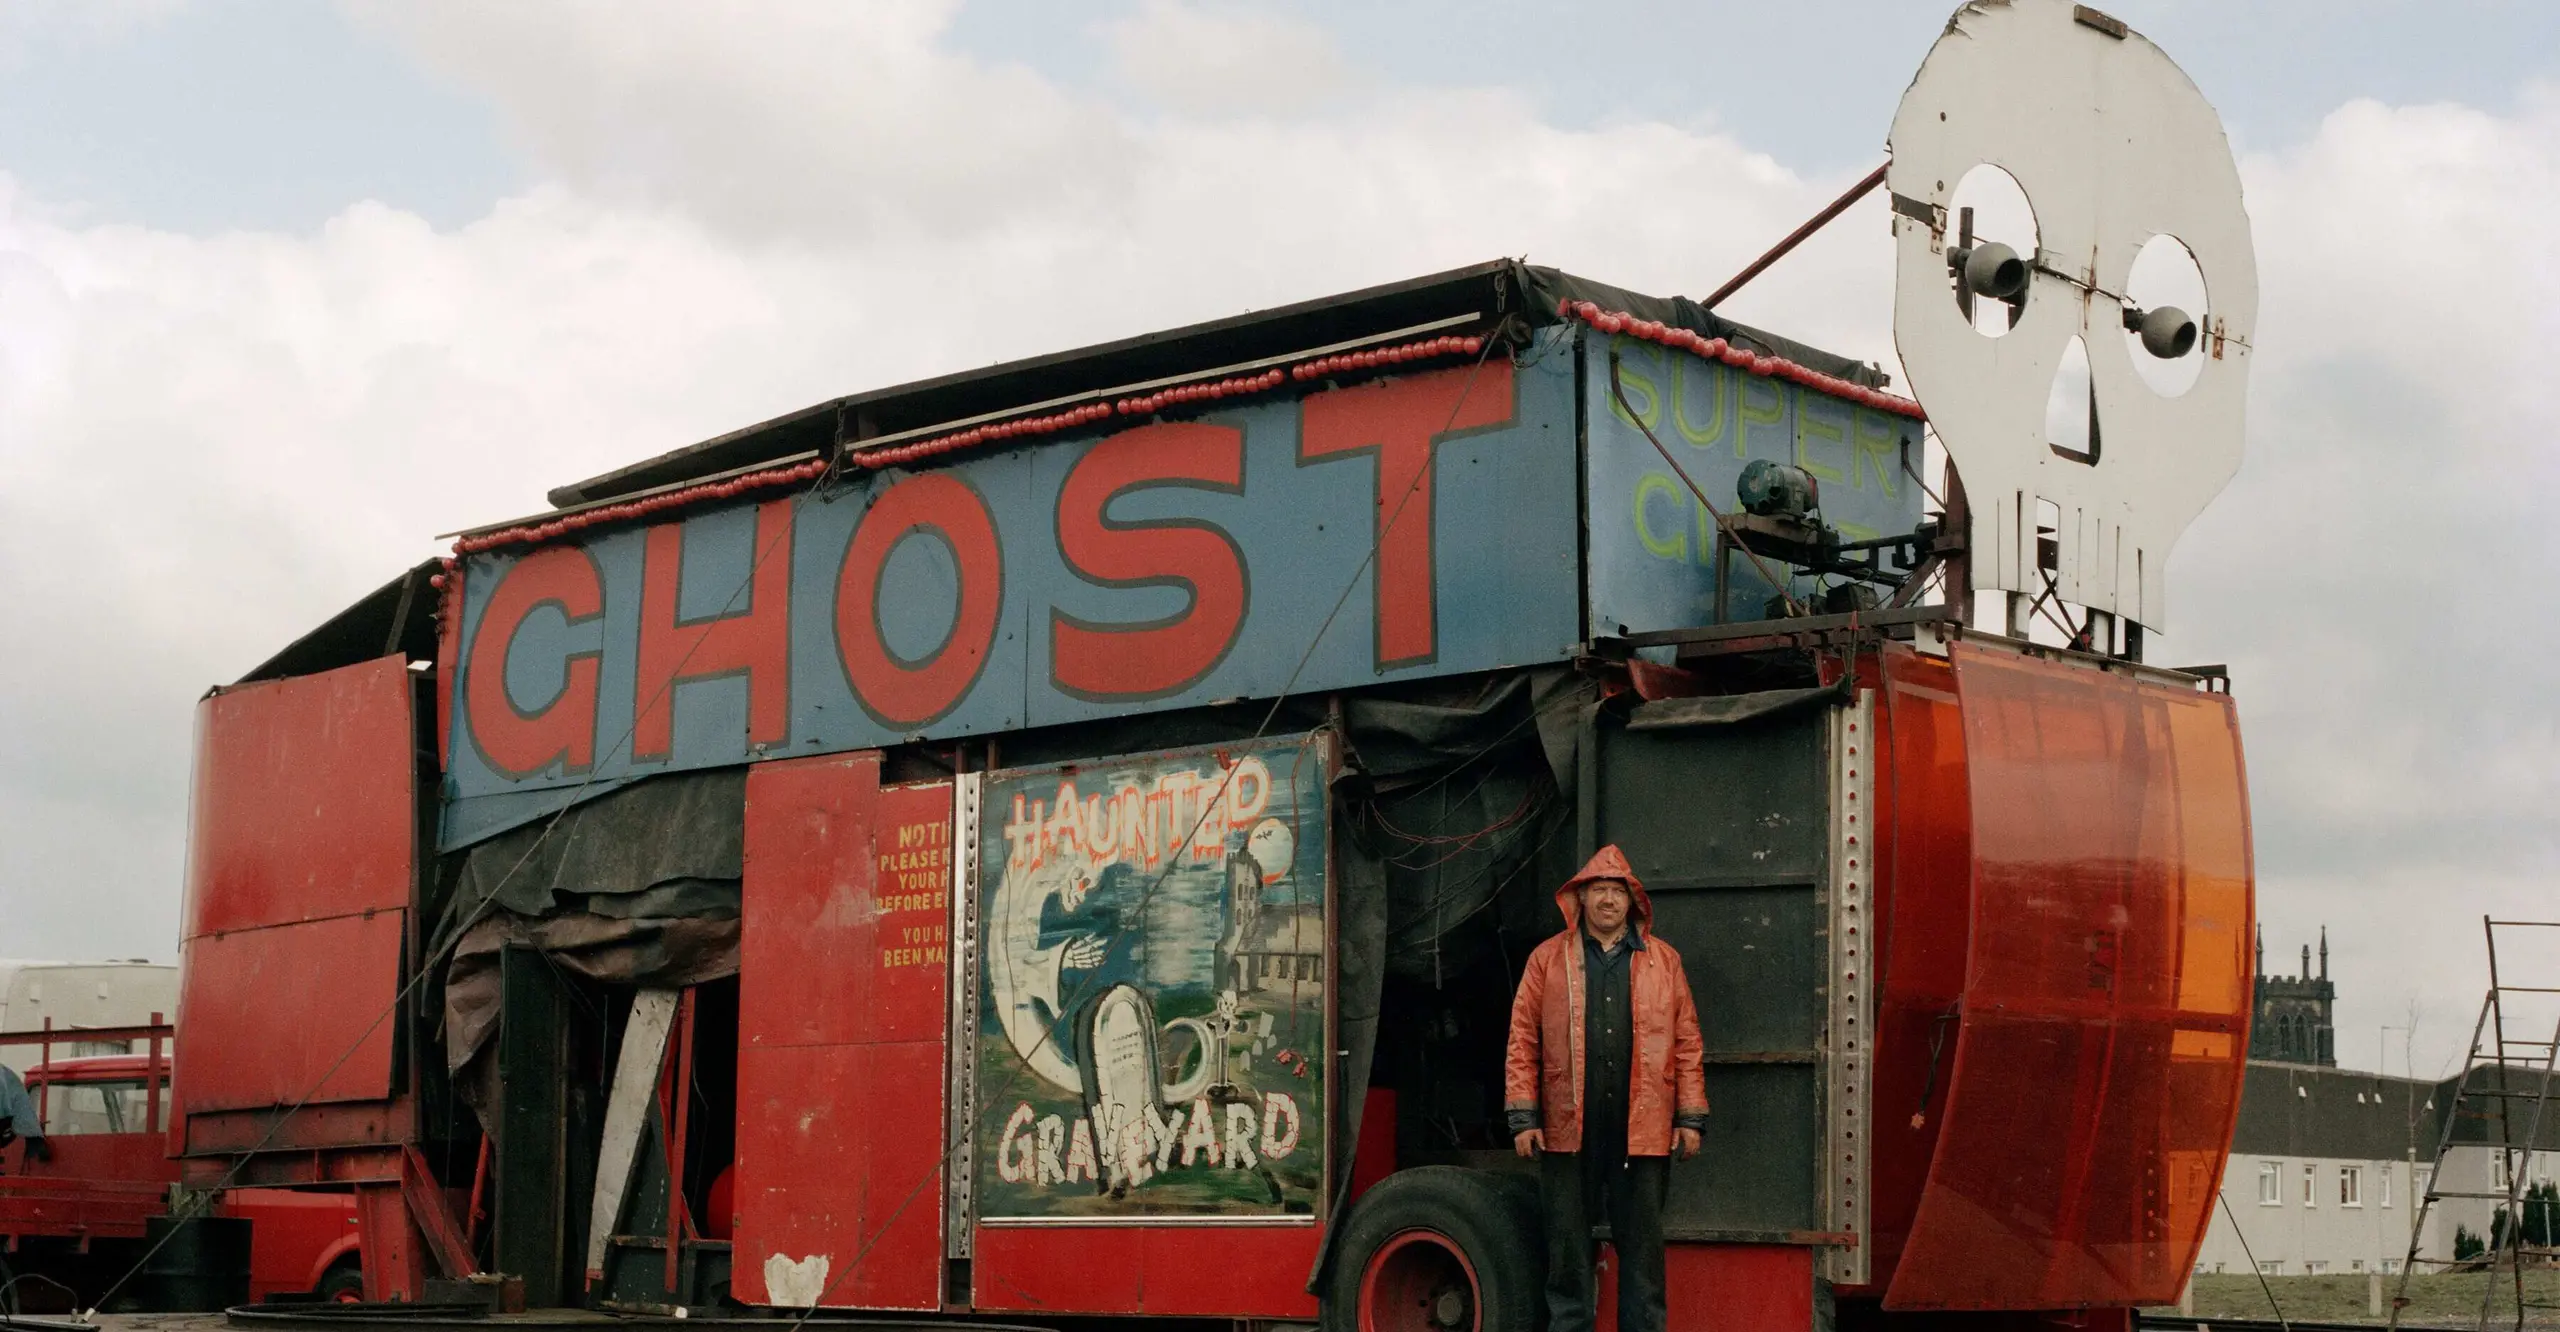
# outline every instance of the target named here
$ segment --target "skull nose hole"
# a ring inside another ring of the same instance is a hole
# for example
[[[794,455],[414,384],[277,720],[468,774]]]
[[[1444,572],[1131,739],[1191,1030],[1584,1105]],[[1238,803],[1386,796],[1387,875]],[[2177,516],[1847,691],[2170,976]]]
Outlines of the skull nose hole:
[[[2068,340],[2049,389],[2044,418],[2046,438],[2054,454],[2073,461],[2094,466],[2098,462],[2101,440],[2100,424],[2092,384],[2089,356],[2085,342],[2076,334]]]

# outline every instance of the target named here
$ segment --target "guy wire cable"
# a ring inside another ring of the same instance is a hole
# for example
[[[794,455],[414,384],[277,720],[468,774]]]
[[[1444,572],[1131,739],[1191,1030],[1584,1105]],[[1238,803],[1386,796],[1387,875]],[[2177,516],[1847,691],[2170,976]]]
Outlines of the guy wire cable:
[[[2244,1256],[2249,1262],[2280,1326],[2290,1332],[2290,1325],[2267,1279],[2267,1275],[2254,1257],[2241,1226],[2231,1208],[2224,1191],[2217,1186],[2215,1194],[2243,1249]]]

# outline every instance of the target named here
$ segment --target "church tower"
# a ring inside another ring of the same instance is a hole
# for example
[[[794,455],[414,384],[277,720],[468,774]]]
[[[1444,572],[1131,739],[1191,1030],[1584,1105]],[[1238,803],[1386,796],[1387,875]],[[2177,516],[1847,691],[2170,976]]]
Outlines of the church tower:
[[[2317,975],[2313,971],[2311,946],[2303,945],[2299,975],[2290,978],[2266,973],[2262,927],[2256,941],[2257,973],[2254,992],[2254,1016],[2249,1055],[2250,1059],[2327,1066],[2336,1064],[2333,1022],[2334,988],[2328,976],[2328,949],[2324,925],[2320,931]]]

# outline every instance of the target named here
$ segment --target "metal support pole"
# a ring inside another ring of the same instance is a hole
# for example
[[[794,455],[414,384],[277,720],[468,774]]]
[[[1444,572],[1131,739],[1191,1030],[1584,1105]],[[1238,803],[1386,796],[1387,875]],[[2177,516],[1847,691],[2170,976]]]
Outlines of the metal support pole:
[[[666,1118],[668,1191],[665,1289],[672,1294],[677,1290],[683,1241],[692,1228],[685,1197],[684,1180],[696,1009],[696,987],[688,986],[681,992],[676,1019],[672,1113]]]
[[[163,1083],[162,1036],[156,1031],[150,1036],[146,1081],[146,1130],[155,1136],[160,1132],[162,1120],[161,1108]],[[156,1028],[163,1023],[163,1014],[155,1010],[150,1016],[151,1025]]]
[[[1879,166],[1702,301],[1703,308],[1712,309],[1756,277],[1853,204],[1883,183],[1889,168],[1889,162]]]

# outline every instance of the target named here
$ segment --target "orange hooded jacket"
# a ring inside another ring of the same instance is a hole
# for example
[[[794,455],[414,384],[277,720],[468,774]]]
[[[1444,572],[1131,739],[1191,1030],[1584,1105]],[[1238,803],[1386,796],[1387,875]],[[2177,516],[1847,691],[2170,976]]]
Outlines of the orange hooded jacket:
[[[1675,1127],[1702,1127],[1709,1108],[1703,1081],[1703,1045],[1692,995],[1677,951],[1651,933],[1651,900],[1618,847],[1605,846],[1555,894],[1567,927],[1534,949],[1514,1001],[1506,1062],[1506,1110],[1513,1133],[1541,1127],[1547,1151],[1571,1153],[1580,1149],[1586,996],[1580,889],[1595,879],[1619,879],[1631,895],[1630,928],[1641,932],[1645,943],[1630,959],[1629,994],[1634,1026],[1627,1143],[1630,1156],[1669,1156]]]

